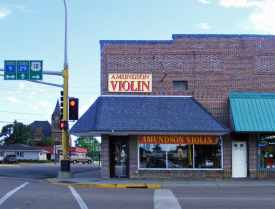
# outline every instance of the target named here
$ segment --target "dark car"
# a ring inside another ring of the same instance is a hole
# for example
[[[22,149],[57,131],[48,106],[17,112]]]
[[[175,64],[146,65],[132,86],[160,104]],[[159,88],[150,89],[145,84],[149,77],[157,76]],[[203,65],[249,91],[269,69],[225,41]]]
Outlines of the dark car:
[[[6,155],[3,160],[4,163],[12,163],[16,164],[17,163],[17,159],[16,155]]]

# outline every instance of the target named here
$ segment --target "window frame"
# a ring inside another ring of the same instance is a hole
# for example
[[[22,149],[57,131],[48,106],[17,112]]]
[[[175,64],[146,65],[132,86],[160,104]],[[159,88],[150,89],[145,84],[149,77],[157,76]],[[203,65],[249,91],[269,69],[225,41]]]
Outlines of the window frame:
[[[193,168],[167,168],[168,166],[168,152],[166,148],[166,168],[140,168],[140,151],[139,147],[140,143],[137,144],[137,148],[138,152],[137,153],[138,155],[137,160],[138,166],[138,170],[155,171],[161,170],[174,171],[189,170],[187,171],[198,170],[211,171],[224,170],[224,165],[223,167],[224,162],[223,157],[223,138],[222,136],[218,136],[216,137],[220,137],[221,143],[221,168],[195,168],[195,145],[197,144],[190,144],[193,145],[193,154],[192,158],[193,162]],[[207,146],[212,146],[210,145],[204,145]],[[170,144],[166,144],[164,145],[168,145]]]

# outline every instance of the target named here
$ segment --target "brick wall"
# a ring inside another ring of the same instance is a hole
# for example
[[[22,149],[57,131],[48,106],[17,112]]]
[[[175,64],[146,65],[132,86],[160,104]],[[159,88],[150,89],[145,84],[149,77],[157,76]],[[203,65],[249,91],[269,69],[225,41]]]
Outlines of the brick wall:
[[[127,95],[191,95],[219,120],[228,127],[230,126],[229,109],[228,92],[274,92],[274,87],[275,73],[274,69],[275,63],[275,36],[267,36],[257,35],[253,36],[237,35],[173,35],[173,40],[167,41],[101,41],[101,95],[108,95],[122,94]],[[130,178],[144,178],[144,176],[154,176],[158,178],[165,178],[168,176],[175,178],[189,177],[202,178],[216,178],[231,179],[231,144],[237,135],[226,135],[224,139],[223,152],[224,150],[224,170],[216,172],[210,171],[205,172],[193,171],[170,171],[166,172],[162,171],[138,171],[137,175],[135,169],[136,164],[130,164]],[[152,74],[152,92],[148,93],[108,93],[108,73],[148,73]],[[256,139],[254,135],[249,135],[246,141],[248,141],[248,169],[249,177],[253,179],[263,175],[262,172],[256,172],[257,164],[256,156],[257,144]],[[173,90],[173,81],[188,81],[188,89],[179,91]],[[136,160],[132,159],[131,163]]]
[[[110,178],[110,158],[109,153],[110,155],[109,139],[109,135],[101,135],[101,163],[102,161],[101,170],[101,177],[104,178]]]

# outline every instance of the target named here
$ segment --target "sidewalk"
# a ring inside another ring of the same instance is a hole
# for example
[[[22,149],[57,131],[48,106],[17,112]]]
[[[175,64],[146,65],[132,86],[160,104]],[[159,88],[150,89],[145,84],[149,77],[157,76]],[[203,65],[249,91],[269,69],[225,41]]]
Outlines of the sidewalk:
[[[73,178],[55,178],[47,179],[45,182],[60,185],[72,186],[91,187],[116,188],[151,188],[155,189],[157,188],[180,187],[217,187],[215,188],[225,187],[275,187],[275,180],[251,180],[245,179],[223,180],[195,180],[183,179],[179,180],[157,179],[135,179],[121,178],[101,179],[101,170],[96,170],[88,172],[80,173],[73,174]]]

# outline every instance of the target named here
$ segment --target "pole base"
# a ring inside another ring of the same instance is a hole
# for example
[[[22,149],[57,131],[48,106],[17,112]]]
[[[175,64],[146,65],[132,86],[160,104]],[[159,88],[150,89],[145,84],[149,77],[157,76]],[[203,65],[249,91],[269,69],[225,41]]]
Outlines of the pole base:
[[[67,178],[73,178],[73,173],[71,172],[58,171],[58,177],[56,177],[62,179]]]
[[[61,160],[61,171],[64,172],[70,172],[70,161],[68,160]]]

